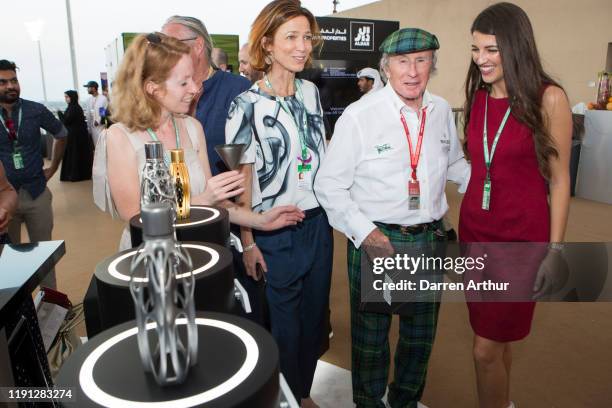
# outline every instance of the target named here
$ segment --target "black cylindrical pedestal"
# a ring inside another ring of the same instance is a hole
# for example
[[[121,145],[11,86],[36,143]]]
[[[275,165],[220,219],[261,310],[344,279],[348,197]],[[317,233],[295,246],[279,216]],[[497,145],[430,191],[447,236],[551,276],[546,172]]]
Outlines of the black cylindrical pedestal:
[[[175,224],[177,240],[183,242],[188,241],[209,242],[229,247],[229,235],[230,227],[228,211],[222,208],[206,206],[192,206],[189,219],[179,220]],[[139,214],[129,219],[132,247],[138,247],[142,242],[142,222]]]
[[[76,389],[76,401],[79,407],[111,407],[134,406],[138,404],[155,404],[181,407],[204,406],[210,408],[232,407],[267,408],[278,406],[279,388],[278,349],[271,335],[261,327],[245,319],[218,313],[198,313],[198,363],[190,368],[186,381],[179,385],[160,387],[151,375],[145,373],[140,358],[137,342],[137,330],[135,321],[125,323],[103,332],[76,350],[67,360],[56,379],[56,386],[62,388],[70,387]]]
[[[130,272],[130,265],[133,257],[136,253],[136,249],[128,249],[105,259],[97,265],[90,289],[86,297],[85,317],[87,322],[88,337],[91,337],[104,330],[124,322],[135,319],[134,305],[129,288]],[[196,310],[230,313],[235,307],[234,284],[231,252],[224,247],[214,244],[194,242],[184,242],[180,244],[189,252],[192,259],[195,282],[194,298]],[[98,324],[97,329],[94,324],[89,324],[89,320]],[[89,305],[98,305],[93,307]]]

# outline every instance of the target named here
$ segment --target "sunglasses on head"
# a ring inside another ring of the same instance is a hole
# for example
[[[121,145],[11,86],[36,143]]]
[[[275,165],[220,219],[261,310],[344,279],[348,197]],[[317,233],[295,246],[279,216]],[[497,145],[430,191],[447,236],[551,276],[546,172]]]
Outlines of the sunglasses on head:
[[[160,35],[157,33],[153,32],[146,35],[146,39],[149,44],[160,44],[162,43],[162,39]]]

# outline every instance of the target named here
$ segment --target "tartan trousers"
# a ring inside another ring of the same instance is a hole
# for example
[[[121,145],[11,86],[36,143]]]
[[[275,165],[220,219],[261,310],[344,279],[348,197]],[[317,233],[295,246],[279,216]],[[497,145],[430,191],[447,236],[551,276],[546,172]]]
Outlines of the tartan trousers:
[[[387,388],[390,354],[388,334],[392,318],[391,314],[367,312],[360,311],[361,297],[361,252],[348,240],[348,268],[351,312],[352,370],[353,401],[358,408],[385,407],[382,399]],[[429,359],[435,336],[439,309],[439,303],[414,303],[413,314],[400,316],[399,338],[394,358],[395,366],[393,381],[389,385],[388,403],[394,408],[415,408],[423,393]],[[409,234],[385,228],[384,224],[378,224],[378,228],[389,238],[392,243],[431,242],[439,239],[432,230],[417,234]]]

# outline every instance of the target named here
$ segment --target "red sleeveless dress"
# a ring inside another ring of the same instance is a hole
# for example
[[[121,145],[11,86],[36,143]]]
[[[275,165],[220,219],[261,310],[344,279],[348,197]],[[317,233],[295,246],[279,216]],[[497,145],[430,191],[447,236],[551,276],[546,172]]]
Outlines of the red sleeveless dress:
[[[490,171],[492,187],[489,211],[482,209],[483,187],[486,175],[483,146],[483,130],[486,98],[488,98],[488,142],[490,150],[498,128],[509,105],[508,98],[499,99],[491,98],[485,90],[478,90],[475,95],[467,131],[468,149],[471,162],[471,177],[460,209],[459,238],[461,242],[549,242],[550,222],[546,180],[542,176],[539,171],[532,131],[510,115],[497,144]],[[526,337],[530,331],[535,302],[468,302],[470,322],[475,333],[482,337],[501,342],[515,341]]]

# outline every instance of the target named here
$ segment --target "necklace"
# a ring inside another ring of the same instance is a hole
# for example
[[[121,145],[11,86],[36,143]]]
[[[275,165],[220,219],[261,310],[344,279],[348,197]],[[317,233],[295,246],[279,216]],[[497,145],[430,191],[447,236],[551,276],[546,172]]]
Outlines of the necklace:
[[[280,98],[286,98],[286,97],[291,95],[291,93],[288,93],[288,95],[283,97],[284,96],[280,96],[273,86],[267,75],[268,74],[264,74],[264,78],[263,79],[265,84],[267,88],[271,90],[273,94],[273,96]],[[295,80],[294,78],[294,91],[297,97],[297,91],[298,87],[296,78]]]

